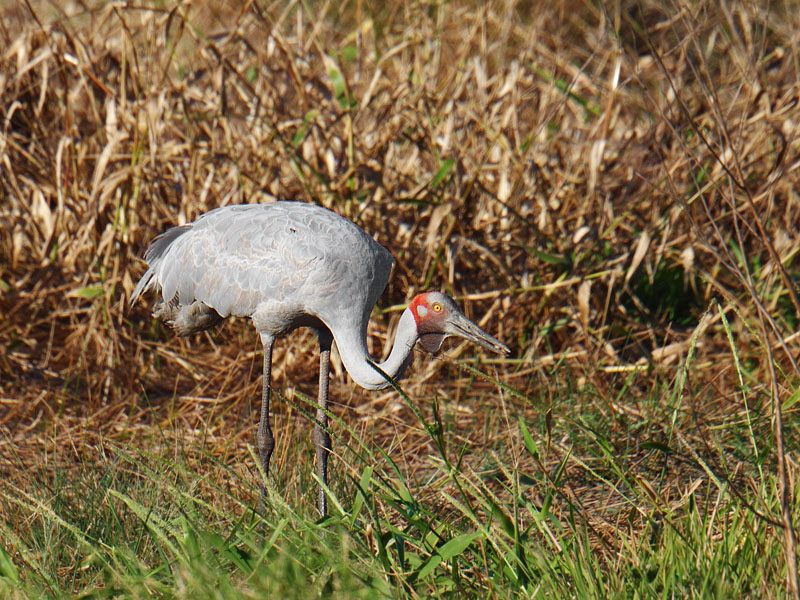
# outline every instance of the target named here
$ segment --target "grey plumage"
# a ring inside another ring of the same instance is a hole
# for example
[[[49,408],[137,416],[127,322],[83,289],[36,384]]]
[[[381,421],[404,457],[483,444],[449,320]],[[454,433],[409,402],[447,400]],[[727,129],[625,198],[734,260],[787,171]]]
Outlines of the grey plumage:
[[[328,378],[331,342],[335,339],[343,364],[354,381],[369,390],[389,387],[386,377],[400,378],[410,361],[412,349],[422,334],[427,349],[438,350],[444,337],[455,334],[499,353],[508,353],[508,348],[464,317],[450,298],[436,291],[417,295],[401,316],[390,357],[375,366],[365,346],[369,315],[388,281],[394,261],[390,253],[355,224],[325,208],[298,202],[276,202],[267,204],[228,206],[209,211],[190,224],[168,230],[154,239],[144,256],[149,267],[131,294],[131,304],[148,289],[159,290],[161,296],[153,315],[169,322],[181,336],[211,328],[227,316],[251,317],[264,345],[264,372],[262,390],[262,406],[257,440],[263,471],[267,475],[274,442],[269,419],[271,359],[275,338],[303,325],[317,330],[320,344],[320,383],[313,439],[316,447],[318,473],[322,484],[318,500],[321,513],[326,514],[327,458],[331,447],[327,426]]]
[[[324,208],[300,202],[277,202],[268,204],[229,206],[210,211],[190,224],[171,229],[156,238],[145,254],[149,268],[131,295],[131,304],[144,292],[154,287],[160,288],[164,303],[176,300],[181,307],[198,301],[213,309],[223,318],[231,315],[252,317],[265,299],[278,300],[280,318],[296,318],[298,313],[315,316],[332,329],[338,326],[356,325],[365,329],[372,308],[385,287],[394,261],[389,252],[350,221]],[[264,314],[266,328],[277,335],[287,332],[283,326],[273,323],[277,320]],[[356,306],[363,313],[353,315]]]

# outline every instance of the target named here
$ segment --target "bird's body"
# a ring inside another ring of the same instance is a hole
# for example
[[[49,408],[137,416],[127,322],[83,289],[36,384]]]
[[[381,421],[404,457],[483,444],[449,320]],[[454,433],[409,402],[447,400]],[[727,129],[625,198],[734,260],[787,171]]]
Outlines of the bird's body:
[[[437,350],[446,335],[459,335],[499,353],[509,349],[464,318],[450,298],[437,292],[417,296],[402,315],[392,353],[375,369],[366,348],[367,323],[374,305],[387,284],[394,261],[390,253],[356,225],[326,208],[299,202],[276,202],[266,204],[227,206],[210,211],[188,225],[176,227],[155,238],[144,256],[149,267],[131,295],[131,303],[153,286],[161,291],[162,299],[153,314],[173,324],[179,334],[185,335],[210,328],[227,316],[250,317],[261,337],[265,351],[261,422],[258,442],[265,474],[274,443],[269,425],[269,383],[273,340],[302,325],[316,329],[321,340],[320,403],[314,435],[321,481],[326,482],[326,461],[331,442],[327,432],[327,385],[331,336],[336,342],[345,367],[357,384],[372,390],[390,385],[383,373],[395,378],[400,376],[409,362],[414,344],[420,339],[428,349]],[[320,490],[320,509],[325,513],[325,496]]]

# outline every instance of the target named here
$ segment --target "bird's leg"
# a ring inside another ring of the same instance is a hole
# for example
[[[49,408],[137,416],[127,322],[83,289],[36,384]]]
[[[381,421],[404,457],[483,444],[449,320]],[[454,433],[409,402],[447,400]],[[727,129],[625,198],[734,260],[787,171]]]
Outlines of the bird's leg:
[[[257,445],[264,477],[268,475],[270,459],[274,448],[274,439],[270,425],[270,391],[271,371],[272,353],[275,337],[261,332],[264,355],[262,383],[262,399],[260,419],[257,435]],[[266,499],[266,488],[262,482],[262,496]]]
[[[331,447],[331,439],[327,430],[328,420],[327,414],[328,402],[328,391],[332,337],[328,330],[318,332],[320,351],[319,387],[318,396],[318,406],[315,418],[315,424],[312,436],[316,451],[317,472],[321,482],[319,490],[318,503],[319,511],[323,516],[327,515],[327,498],[323,487],[327,487],[327,462]]]

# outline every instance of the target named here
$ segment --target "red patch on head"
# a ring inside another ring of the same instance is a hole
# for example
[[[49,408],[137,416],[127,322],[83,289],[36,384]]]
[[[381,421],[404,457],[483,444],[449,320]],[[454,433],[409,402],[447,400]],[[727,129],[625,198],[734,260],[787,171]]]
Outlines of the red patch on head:
[[[428,308],[427,299],[427,293],[423,293],[416,296],[412,299],[408,306],[411,311],[417,325],[419,327],[421,318],[419,314],[419,306],[424,306],[422,307]]]

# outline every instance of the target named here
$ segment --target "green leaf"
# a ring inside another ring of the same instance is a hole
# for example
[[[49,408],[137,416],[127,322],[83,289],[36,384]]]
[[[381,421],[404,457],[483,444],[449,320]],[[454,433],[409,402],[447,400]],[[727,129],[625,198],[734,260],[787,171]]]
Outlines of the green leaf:
[[[418,579],[422,579],[428,576],[442,561],[442,557],[438,554],[433,554],[430,558],[418,573]]]
[[[414,501],[412,496],[410,492],[404,482],[399,482],[398,488],[396,491],[400,499],[404,502],[411,505]]]
[[[340,54],[341,58],[347,61],[353,61],[357,59],[358,55],[358,50],[356,46],[352,45],[347,45],[341,49]]]
[[[515,527],[510,517],[493,501],[489,500],[492,511],[492,516],[500,521],[501,525],[508,536],[514,539],[515,535]]]
[[[443,560],[450,560],[454,557],[461,554],[480,534],[476,532],[472,533],[462,534],[454,537],[444,544],[438,551]]]
[[[640,444],[640,449],[649,449],[658,450],[662,452],[667,455],[674,454],[674,451],[668,446],[662,443],[653,441],[645,442]]]
[[[422,563],[422,559],[417,552],[410,551],[406,550],[405,555],[405,559],[410,569],[413,570],[419,567]]]
[[[303,119],[303,122],[294,136],[292,140],[292,144],[294,148],[297,148],[304,139],[306,135],[307,130],[310,123],[319,116],[319,110],[313,109],[306,113]]]
[[[519,420],[520,428],[523,436],[525,447],[534,458],[539,459],[539,454],[538,449],[526,425],[521,416],[517,419]]]
[[[449,158],[444,160],[441,166],[434,177],[430,185],[431,188],[436,188],[447,176],[451,170],[455,163],[455,159]]]
[[[442,561],[448,561],[457,556],[463,553],[472,542],[482,534],[474,532],[472,533],[462,534],[454,537],[437,549],[436,553],[432,555],[418,573],[417,577],[420,579],[427,577]]]
[[[19,582],[19,575],[18,570],[11,558],[1,546],[0,548],[0,577],[11,580],[14,584]]]
[[[361,511],[364,504],[364,495],[370,484],[373,471],[374,471],[374,467],[370,465],[365,467],[360,480],[360,489],[364,493],[357,493],[351,511],[351,526],[354,525]]]
[[[523,154],[527,151],[530,146],[532,139],[531,133],[525,136],[520,145],[520,150]]]
[[[329,68],[328,72],[333,88],[334,95],[339,103],[340,107],[345,110],[350,108],[350,102],[348,97],[346,84],[342,74],[337,68]]]
[[[114,489],[109,489],[109,495],[122,501],[142,522],[148,529],[160,542],[167,549],[176,557],[185,560],[184,555],[173,542],[174,538],[168,523],[156,513],[124,494]]]
[[[84,287],[74,291],[73,294],[75,296],[87,299],[91,299],[103,296],[104,292],[102,284],[97,285]]]
[[[195,532],[193,531],[185,517],[181,517],[180,521],[183,534],[183,539],[181,540],[181,544],[187,556],[193,560],[198,560],[201,555],[200,547]]]
[[[782,410],[788,410],[797,403],[800,399],[800,387],[794,391],[794,392],[782,405]]]
[[[547,518],[551,504],[555,494],[556,489],[560,484],[562,478],[566,468],[567,463],[571,455],[572,450],[570,448],[562,459],[558,469],[552,479],[552,486],[547,491],[539,515],[541,519]]]
[[[253,567],[248,560],[244,553],[234,546],[221,551],[221,554],[229,560],[243,572],[249,574],[253,572]]]
[[[307,123],[304,122],[300,127],[296,133],[292,140],[292,147],[297,148],[305,137],[306,132],[307,128]]]
[[[545,253],[535,248],[530,247],[526,247],[527,250],[539,259],[547,263],[557,265],[568,265],[571,263],[570,259],[562,255]]]

